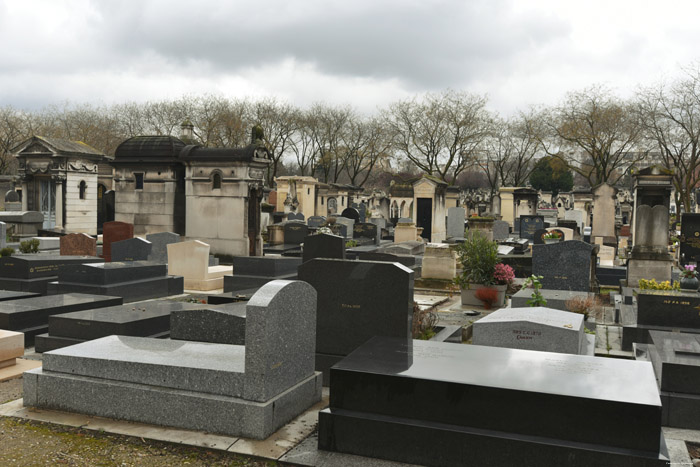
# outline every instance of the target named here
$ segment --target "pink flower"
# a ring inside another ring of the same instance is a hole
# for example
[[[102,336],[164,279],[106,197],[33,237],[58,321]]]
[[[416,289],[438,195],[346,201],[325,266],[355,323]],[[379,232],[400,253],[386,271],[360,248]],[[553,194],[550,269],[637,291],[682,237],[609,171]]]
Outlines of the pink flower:
[[[499,285],[504,285],[509,283],[513,280],[515,276],[513,268],[511,266],[500,263],[495,266],[494,273],[494,278]]]

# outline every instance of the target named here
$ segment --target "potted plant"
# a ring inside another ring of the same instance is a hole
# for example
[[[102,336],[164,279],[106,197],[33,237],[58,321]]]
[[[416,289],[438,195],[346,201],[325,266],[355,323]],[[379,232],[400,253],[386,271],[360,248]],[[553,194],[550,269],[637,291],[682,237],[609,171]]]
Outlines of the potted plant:
[[[498,280],[495,275],[497,266],[500,262],[497,243],[489,240],[484,233],[477,231],[465,241],[457,246],[456,250],[462,269],[453,282],[461,288],[462,305],[483,305],[488,301],[488,305],[502,306],[505,298],[505,294],[508,284],[501,284],[503,278],[508,276],[507,271],[499,268],[500,274]],[[484,288],[496,290],[496,296],[494,301],[491,292],[477,292]],[[508,267],[511,273],[513,268]]]
[[[697,276],[696,266],[692,265],[686,265],[681,273],[680,288],[683,290],[694,291],[698,291],[699,282]]]
[[[556,243],[560,241],[562,236],[559,232],[555,231],[550,231],[543,235],[543,239],[545,244],[547,244]]]

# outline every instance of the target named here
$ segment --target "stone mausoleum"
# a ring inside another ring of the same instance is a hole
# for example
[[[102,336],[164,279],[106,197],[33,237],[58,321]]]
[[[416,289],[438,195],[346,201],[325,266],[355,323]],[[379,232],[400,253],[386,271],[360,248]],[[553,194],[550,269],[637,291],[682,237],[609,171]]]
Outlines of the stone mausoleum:
[[[260,209],[265,171],[270,162],[269,152],[262,143],[259,133],[254,130],[251,144],[242,148],[210,148],[191,144],[172,136],[140,136],[128,139],[117,148],[114,161],[115,205],[115,220],[134,224],[134,235],[171,231],[210,244],[212,253],[240,256],[256,256],[262,254],[261,220]]]
[[[101,206],[99,202],[100,195],[110,188],[111,180],[108,159],[104,154],[82,142],[37,136],[33,136],[14,147],[11,152],[18,159],[18,174],[21,182],[22,200],[22,211],[39,211],[44,215],[43,228],[91,234],[97,234],[98,222]]]

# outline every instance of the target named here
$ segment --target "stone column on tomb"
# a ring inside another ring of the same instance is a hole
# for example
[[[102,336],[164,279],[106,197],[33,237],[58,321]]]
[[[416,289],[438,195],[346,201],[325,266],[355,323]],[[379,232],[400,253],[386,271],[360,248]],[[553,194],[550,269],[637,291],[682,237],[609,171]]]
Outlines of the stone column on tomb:
[[[55,227],[58,229],[63,229],[63,184],[61,179],[57,178],[53,182],[56,188],[55,197]]]

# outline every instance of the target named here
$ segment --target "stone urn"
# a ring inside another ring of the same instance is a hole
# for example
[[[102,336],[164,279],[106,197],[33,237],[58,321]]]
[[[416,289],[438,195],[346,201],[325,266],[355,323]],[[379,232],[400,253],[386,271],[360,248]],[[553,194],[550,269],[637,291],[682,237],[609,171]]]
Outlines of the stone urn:
[[[681,277],[680,282],[680,290],[691,291],[696,292],[700,286],[700,282],[697,277]]]

